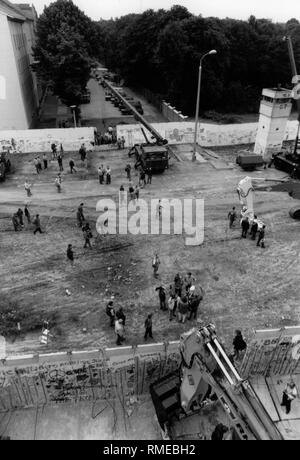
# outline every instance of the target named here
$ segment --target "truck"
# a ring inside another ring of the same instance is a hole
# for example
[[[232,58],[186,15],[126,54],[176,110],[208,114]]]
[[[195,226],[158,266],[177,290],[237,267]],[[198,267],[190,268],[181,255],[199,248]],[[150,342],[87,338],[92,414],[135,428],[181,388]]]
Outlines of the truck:
[[[169,167],[169,154],[168,150],[166,146],[153,145],[149,144],[135,144],[129,152],[129,156],[135,155],[136,160],[135,167],[136,169],[141,168],[145,171],[151,167],[153,173],[160,173]]]

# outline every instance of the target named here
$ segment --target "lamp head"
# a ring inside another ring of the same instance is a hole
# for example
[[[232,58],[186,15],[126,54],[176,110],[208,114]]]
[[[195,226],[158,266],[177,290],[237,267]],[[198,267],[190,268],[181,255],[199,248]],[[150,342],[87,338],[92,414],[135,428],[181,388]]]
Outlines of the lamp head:
[[[209,55],[213,54],[217,54],[217,51],[215,49],[211,49],[213,50],[210,50],[208,54],[211,54]]]

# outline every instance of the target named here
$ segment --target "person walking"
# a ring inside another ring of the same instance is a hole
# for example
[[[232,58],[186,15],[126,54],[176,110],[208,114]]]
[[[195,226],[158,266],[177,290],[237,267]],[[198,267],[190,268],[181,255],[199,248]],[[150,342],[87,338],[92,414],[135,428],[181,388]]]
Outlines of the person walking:
[[[229,224],[229,228],[232,228],[237,218],[237,214],[235,209],[237,208],[233,207],[231,211],[230,210],[228,214]]]
[[[129,164],[127,164],[125,168],[125,171],[127,175],[127,178],[130,182],[131,178],[131,165]]]
[[[73,159],[71,158],[69,162],[70,172],[72,175],[74,170],[75,174],[77,171],[75,168],[75,164]]]
[[[117,336],[117,338],[116,345],[118,346],[122,345],[122,344],[125,339],[125,335],[124,337],[125,332],[124,328],[123,321],[122,319],[117,319],[115,322],[115,332]]]
[[[250,226],[248,217],[244,217],[242,220],[241,224],[242,230],[241,238],[245,238],[247,237],[247,233],[249,229],[249,225]]]
[[[32,184],[30,184],[27,180],[27,178],[24,184],[24,187],[28,197],[30,197],[32,194],[31,190]]]
[[[24,213],[27,219],[28,224],[31,223],[31,217],[28,207],[27,203],[24,208]]]
[[[61,178],[60,174],[58,174],[55,180],[55,185],[57,188],[57,192],[60,193],[61,193]]]
[[[73,267],[74,261],[74,252],[72,246],[72,244],[68,244],[67,251],[67,255],[68,261],[69,259],[71,264]]]
[[[39,165],[37,158],[38,157],[34,158],[34,165],[36,169],[37,174],[41,173],[40,172]]]
[[[44,152],[43,157],[44,170],[45,169],[49,168],[48,167],[48,161],[47,156]]]
[[[16,214],[17,214],[19,221],[21,227],[24,227],[23,214],[24,216],[23,210],[20,208],[19,208]]]
[[[140,169],[139,178],[139,185],[142,189],[144,185],[145,187],[146,185],[146,177],[145,172],[143,168]]]
[[[82,225],[85,220],[84,214],[83,213],[83,209],[84,203],[81,203],[78,208],[77,211],[77,218],[78,226],[81,227],[82,227]]]
[[[158,254],[155,254],[155,255],[152,261],[153,273],[155,278],[159,277],[158,276],[158,271],[160,263],[160,260]]]
[[[104,169],[102,164],[101,166],[99,166],[98,170],[99,184],[103,184],[104,180]]]
[[[126,317],[123,310],[123,309],[122,305],[116,312],[116,317],[119,321],[120,318],[123,322],[124,327],[125,327]]]
[[[83,233],[85,241],[84,248],[88,247],[87,246],[91,249],[92,249],[92,246],[90,241],[93,236],[90,228],[88,224],[86,224],[83,230]]]
[[[43,233],[45,233],[41,230],[41,226],[39,214],[37,214],[33,222],[34,226],[35,226],[35,230],[33,232],[34,235],[38,232],[42,234]]]
[[[14,213],[12,217],[12,221],[15,233],[16,232],[18,231],[20,226],[19,221],[19,219],[17,213]]]
[[[84,162],[86,157],[86,151],[85,144],[82,144],[79,150],[80,157],[82,162]]]
[[[164,311],[167,310],[166,303],[166,292],[164,287],[162,286],[160,286],[156,288],[155,291],[158,291],[159,300],[160,304],[160,309]]]
[[[113,302],[114,301],[110,300],[107,305],[106,308],[106,314],[109,316],[110,320],[110,327],[114,327],[115,317],[115,311],[113,306]]]
[[[63,160],[60,152],[57,157],[58,167],[59,165],[59,171],[62,172],[64,170],[63,165]]]
[[[153,339],[152,326],[152,314],[148,314],[148,315],[145,321],[145,332],[144,339],[147,340],[148,336],[152,339]]]
[[[252,223],[250,233],[252,241],[256,239],[256,235],[258,230],[258,224],[257,217],[258,216],[254,215],[254,218]]]
[[[284,406],[286,409],[286,414],[289,414],[291,409],[291,404],[293,400],[297,398],[298,394],[296,386],[294,382],[288,382],[285,389],[284,388],[282,399],[281,406]]]
[[[247,345],[244,339],[240,330],[236,330],[235,332],[236,334],[233,340],[234,354],[233,356],[237,358],[237,360],[240,356],[240,352],[246,350],[247,346]]]
[[[151,184],[152,182],[152,168],[149,166],[146,170],[147,180],[147,184]]]
[[[260,247],[265,248],[265,225],[263,225],[262,228],[259,229],[258,234],[257,246],[262,246]]]
[[[107,166],[106,171],[106,183],[107,185],[111,184],[111,170],[109,166]]]

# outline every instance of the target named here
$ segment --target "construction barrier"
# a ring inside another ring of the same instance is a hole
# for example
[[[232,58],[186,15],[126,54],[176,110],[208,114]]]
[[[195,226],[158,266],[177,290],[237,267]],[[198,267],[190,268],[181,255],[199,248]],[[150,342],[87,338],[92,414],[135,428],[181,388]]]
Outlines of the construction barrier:
[[[162,343],[140,345],[136,347],[126,347],[85,351],[81,351],[9,357],[0,361],[0,412],[20,408],[35,407],[54,403],[71,402],[124,398],[141,395],[147,392],[150,384],[161,377],[179,369],[180,358],[178,341]]]

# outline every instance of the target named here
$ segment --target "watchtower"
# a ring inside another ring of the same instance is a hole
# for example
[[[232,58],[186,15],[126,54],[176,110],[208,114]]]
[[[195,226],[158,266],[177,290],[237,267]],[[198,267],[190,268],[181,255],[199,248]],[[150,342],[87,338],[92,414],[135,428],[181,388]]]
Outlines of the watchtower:
[[[279,87],[277,88],[263,89],[262,94],[262,99],[260,104],[258,128],[254,150],[254,153],[262,155],[265,161],[269,161],[273,153],[278,153],[281,149],[285,134],[287,121],[289,117],[292,106],[292,92],[293,91]]]

